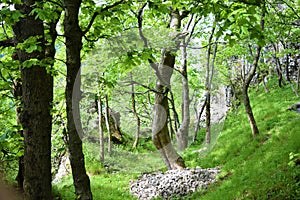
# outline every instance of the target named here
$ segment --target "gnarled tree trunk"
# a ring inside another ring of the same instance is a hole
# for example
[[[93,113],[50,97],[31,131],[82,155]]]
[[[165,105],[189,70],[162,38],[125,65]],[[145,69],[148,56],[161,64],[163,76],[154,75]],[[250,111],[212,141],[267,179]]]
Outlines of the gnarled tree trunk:
[[[169,113],[168,97],[167,97],[170,86],[170,81],[173,71],[175,63],[175,57],[172,52],[163,50],[162,57],[162,62],[158,65],[156,73],[158,78],[156,83],[156,87],[155,102],[153,119],[152,132],[152,138],[153,142],[156,147],[160,152],[163,159],[168,169],[173,169],[184,168],[185,166],[184,160],[182,158],[176,151],[171,141],[167,124],[167,117]],[[181,17],[178,10],[171,10],[171,15],[170,28],[174,30],[178,30],[181,25]]]

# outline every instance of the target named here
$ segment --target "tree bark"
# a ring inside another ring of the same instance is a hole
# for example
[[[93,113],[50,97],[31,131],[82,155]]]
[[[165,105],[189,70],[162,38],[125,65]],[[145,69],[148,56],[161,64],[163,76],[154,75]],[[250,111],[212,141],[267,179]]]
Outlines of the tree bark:
[[[51,112],[53,96],[53,77],[47,72],[45,67],[41,67],[38,63],[29,67],[24,67],[24,62],[31,59],[41,60],[45,58],[45,52],[44,29],[43,21],[38,18],[34,15],[30,14],[35,5],[36,1],[24,0],[21,4],[15,5],[15,8],[23,13],[24,17],[19,20],[13,27],[14,34],[15,34],[17,43],[20,43],[32,36],[38,36],[39,45],[41,46],[42,51],[36,51],[29,53],[24,50],[17,49],[17,58],[21,64],[22,98],[22,109],[21,123],[23,128],[24,140],[24,199],[29,200],[52,199],[51,194],[51,139],[52,119]]]
[[[300,74],[300,67],[298,67],[297,77],[296,88],[297,93],[299,90]]]
[[[12,95],[13,93],[14,98],[16,101],[15,112],[16,110],[16,118],[17,126],[22,126],[21,119],[22,114],[22,110],[21,106],[19,102],[21,101],[22,97],[22,87],[21,80],[19,79],[15,79],[13,82],[12,89],[13,87]],[[21,190],[25,189],[23,188],[24,178],[24,155],[23,155],[19,157],[18,164],[18,173],[16,177],[16,181],[18,182],[18,186]],[[23,130],[20,129],[18,132],[19,135],[24,138]],[[13,59],[19,59],[14,57],[13,57]]]
[[[102,107],[102,102],[100,94],[98,94],[98,98],[97,102],[98,106],[98,120],[99,136],[99,140],[100,156],[100,162],[103,163],[104,163],[104,138],[103,127],[102,114],[103,116]]]
[[[274,52],[275,50],[274,54],[276,66],[276,70],[278,77],[278,85],[281,89],[282,85],[282,82],[283,78],[281,64],[279,58],[277,57],[278,49],[276,45],[277,44],[273,44]]]
[[[70,160],[75,190],[78,199],[85,200],[91,200],[92,196],[89,177],[87,175],[84,162],[84,156],[82,150],[82,142],[80,136],[82,130],[80,118],[79,102],[81,98],[80,84],[80,66],[81,64],[80,55],[82,47],[82,32],[79,26],[78,13],[80,8],[81,0],[65,0],[64,3],[65,7],[64,28],[64,32],[66,39],[66,62],[67,68],[66,89],[65,93],[66,97],[66,105],[67,115],[68,125],[67,123],[69,146]]]
[[[174,100],[174,96],[172,91],[169,91],[171,99],[170,97],[169,102],[171,103],[171,107],[170,111],[171,109],[173,113],[174,127],[176,133],[178,130],[179,125],[180,126],[178,114],[176,110],[175,102]],[[170,118],[171,120],[171,117]]]
[[[176,134],[178,146],[178,150],[182,151],[183,150],[187,148],[188,144],[189,127],[190,123],[190,107],[189,88],[187,70],[187,56],[186,47],[187,45],[184,39],[182,50],[182,59],[181,63],[182,69],[181,75],[182,73],[182,82],[183,86],[182,95],[182,122]]]
[[[206,105],[206,101],[207,101],[205,97],[205,100],[203,104],[199,113],[198,114],[196,125],[194,133],[193,141],[196,141],[197,135],[200,128],[200,122],[202,114]]]
[[[261,48],[260,44],[257,48],[256,54],[253,63],[243,86],[243,90],[242,91],[243,95],[243,99],[244,105],[247,115],[251,128],[253,137],[257,136],[259,133],[259,131],[253,114],[250,102],[250,99],[248,94],[248,90],[250,83],[255,73],[258,63],[260,55]]]
[[[206,144],[210,144],[211,140],[211,84],[212,78],[210,74],[210,60],[211,48],[212,44],[211,44],[215,29],[215,22],[208,41],[207,57],[206,58],[206,107],[206,136],[205,138]],[[213,74],[213,70],[211,73]]]
[[[131,83],[131,95],[132,107],[132,111],[136,119],[136,123],[137,123],[136,127],[135,140],[133,146],[133,148],[136,148],[138,144],[140,135],[140,118],[136,109],[135,91],[133,80],[132,73],[130,73]]]
[[[156,72],[157,79],[156,83],[155,104],[153,108],[152,135],[152,140],[155,146],[159,151],[161,155],[164,162],[168,169],[173,169],[184,168],[185,166],[184,160],[182,158],[176,151],[171,141],[167,124],[168,122],[169,109],[168,100],[168,93],[170,89],[170,81],[173,71],[175,63],[175,58],[174,54],[169,50],[162,49],[161,62],[157,65],[150,57],[148,60],[150,65]],[[170,15],[171,19],[170,21],[169,28],[176,31],[181,27],[181,17],[178,10],[174,10],[170,7]],[[147,4],[145,3],[142,7],[138,12],[136,16],[138,20],[139,34],[141,39],[144,43],[144,47],[148,48],[148,43],[147,38],[143,35],[142,26],[143,19],[142,16],[143,10]]]
[[[256,53],[254,56],[254,60],[249,72],[247,76],[243,85],[243,89],[242,91],[243,95],[244,105],[247,115],[250,125],[252,132],[252,136],[254,137],[258,135],[259,135],[259,130],[253,114],[248,93],[248,89],[253,78],[255,74],[258,64],[262,47],[259,43],[256,49]],[[265,5],[264,3],[262,9],[261,20],[260,25],[262,30],[264,30],[264,26],[265,8],[266,10]]]
[[[167,125],[167,117],[169,114],[169,110],[168,99],[167,95],[170,88],[170,81],[173,71],[175,63],[175,57],[172,52],[163,50],[162,57],[162,61],[159,65],[157,71],[157,76],[158,78],[156,84],[155,104],[153,113],[152,138],[154,144],[159,151],[168,169],[173,169],[184,168],[185,166],[184,160],[182,158],[176,151],[172,143],[169,135],[169,131]],[[174,30],[178,30],[181,26],[181,17],[178,10],[171,10],[171,15],[170,28]]]
[[[106,93],[105,98],[105,121],[107,130],[108,138],[108,152],[111,152],[112,148],[112,137],[111,130],[109,122],[109,115],[110,117],[109,111],[110,113],[109,109],[108,96]]]

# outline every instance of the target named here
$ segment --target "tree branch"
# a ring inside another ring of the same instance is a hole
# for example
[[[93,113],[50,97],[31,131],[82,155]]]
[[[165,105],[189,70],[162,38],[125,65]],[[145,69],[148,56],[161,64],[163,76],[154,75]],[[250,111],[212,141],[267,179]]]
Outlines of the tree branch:
[[[107,38],[111,36],[109,35],[103,34],[105,35],[101,35],[95,39],[90,39],[85,35],[83,35],[86,41],[87,40],[89,42],[96,42],[100,39],[103,38]]]
[[[123,3],[124,1],[125,0],[122,0],[118,1],[101,9],[99,10],[101,11],[96,11],[93,15],[87,27],[82,33],[84,35],[89,31],[93,24],[96,18],[100,13],[108,10]]]
[[[0,47],[5,47],[3,48],[7,47],[11,47],[15,45],[15,39],[14,38],[10,38],[5,40],[0,41]]]

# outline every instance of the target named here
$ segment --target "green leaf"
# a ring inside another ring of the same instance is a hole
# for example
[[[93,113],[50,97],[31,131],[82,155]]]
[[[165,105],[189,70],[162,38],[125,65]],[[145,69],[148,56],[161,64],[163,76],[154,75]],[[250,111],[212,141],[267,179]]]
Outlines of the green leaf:
[[[7,138],[7,134],[4,134],[0,136],[0,141],[2,141],[6,139]]]
[[[37,59],[29,59],[31,60],[27,60],[22,63],[22,66],[25,68],[30,68],[31,67],[39,64],[39,60]]]

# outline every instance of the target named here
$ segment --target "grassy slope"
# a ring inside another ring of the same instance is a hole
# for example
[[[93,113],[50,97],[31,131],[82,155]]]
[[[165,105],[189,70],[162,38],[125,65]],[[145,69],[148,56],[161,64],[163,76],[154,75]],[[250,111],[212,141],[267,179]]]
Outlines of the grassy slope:
[[[268,93],[252,91],[251,96],[251,100],[253,109],[260,131],[260,135],[254,139],[251,136],[251,132],[249,124],[242,106],[239,109],[237,114],[229,114],[225,122],[225,126],[216,143],[204,156],[194,151],[202,146],[198,144],[193,144],[184,154],[188,167],[194,167],[198,165],[202,167],[211,167],[220,166],[222,170],[217,182],[205,193],[198,192],[184,199],[213,199],[211,200],[228,199],[300,199],[300,165],[293,167],[288,165],[290,152],[300,153],[300,115],[286,110],[292,103],[299,101],[291,91],[289,87],[281,89],[273,89]],[[91,178],[94,200],[102,200],[135,199],[129,195],[129,180],[137,177],[137,175],[121,172],[123,173],[108,174],[100,170],[94,170],[102,167],[88,161],[87,166],[94,166],[88,170],[93,174]],[[54,191],[60,191],[60,196],[64,199],[74,199],[72,183],[70,176],[54,187]]]
[[[268,93],[251,91],[251,95],[252,105],[256,120],[261,134],[255,140],[251,136],[251,131],[243,106],[240,107],[237,115],[233,114],[228,115],[224,128],[218,139],[217,143],[211,151],[204,157],[191,151],[196,146],[192,146],[186,155],[187,162],[191,165],[199,164],[202,167],[209,167],[220,166],[223,172],[219,176],[219,181],[205,193],[197,193],[192,195],[189,199],[210,199],[214,200],[225,199],[300,199],[300,165],[293,167],[288,165],[290,152],[300,153],[300,115],[286,110],[292,103],[299,101],[291,91],[289,87],[281,89],[273,89]]]

